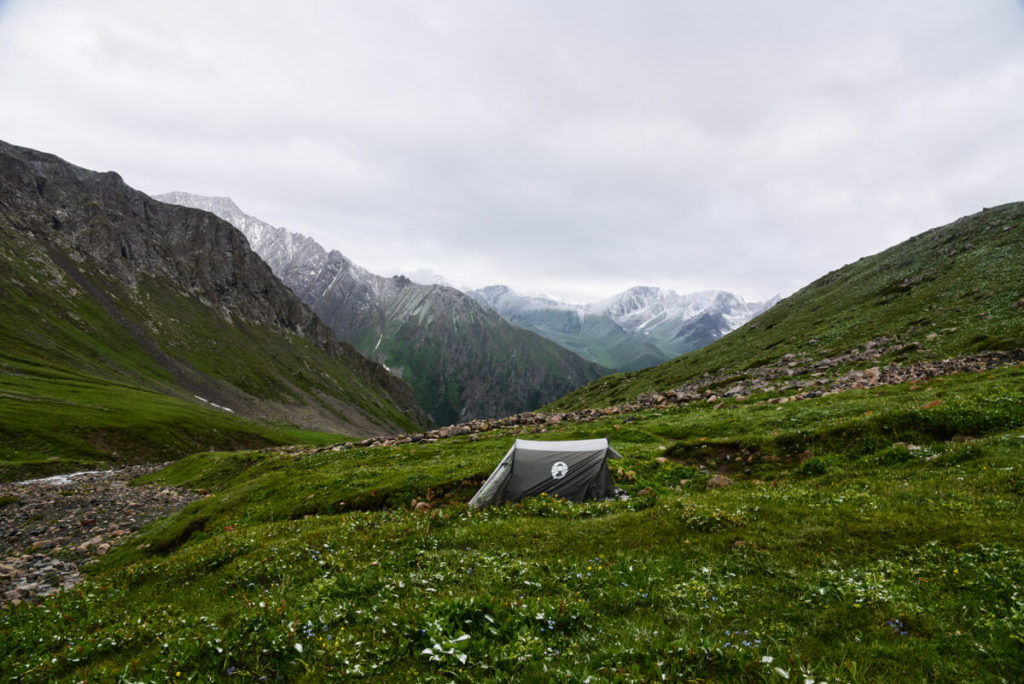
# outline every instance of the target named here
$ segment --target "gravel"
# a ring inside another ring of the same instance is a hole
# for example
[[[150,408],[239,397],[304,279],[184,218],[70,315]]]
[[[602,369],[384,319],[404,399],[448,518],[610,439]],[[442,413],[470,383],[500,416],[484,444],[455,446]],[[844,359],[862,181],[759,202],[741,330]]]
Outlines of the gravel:
[[[82,579],[79,568],[108,552],[112,547],[129,541],[132,533],[153,520],[170,515],[201,496],[186,489],[155,486],[128,486],[128,481],[161,468],[168,464],[130,466],[114,470],[84,472],[13,483],[0,483],[0,502],[13,496],[17,500],[0,506],[0,608],[32,601],[73,586]]]

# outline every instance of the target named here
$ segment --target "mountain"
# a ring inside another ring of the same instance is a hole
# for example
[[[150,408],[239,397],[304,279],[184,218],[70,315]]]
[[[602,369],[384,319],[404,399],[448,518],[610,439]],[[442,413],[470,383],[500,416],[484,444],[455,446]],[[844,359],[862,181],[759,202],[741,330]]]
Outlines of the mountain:
[[[562,302],[550,298],[522,295],[503,285],[496,285],[466,292],[476,300],[493,309],[511,323],[547,338],[585,358],[606,367],[618,370],[634,370],[653,366],[669,358],[664,352],[641,336],[625,329],[610,317],[602,314],[588,314],[584,306]]]
[[[0,360],[3,410],[0,414],[0,430],[7,452],[33,457],[48,430],[28,435],[26,428],[46,407],[65,406],[62,427],[93,446],[95,454],[156,445],[156,428],[145,432],[141,415],[135,423],[126,419],[149,402],[153,413],[168,417],[158,430],[172,432],[170,416],[181,410],[196,419],[200,412],[361,436],[415,428],[420,422],[410,388],[342,342],[272,272],[233,226],[207,213],[159,202],[127,186],[117,174],[88,171],[47,154],[0,142]],[[178,453],[188,448],[188,428],[183,418],[179,432],[167,436],[153,454]],[[232,442],[213,433],[199,442],[203,448]],[[85,406],[91,413],[82,425],[68,416]],[[233,423],[228,429],[242,433],[255,427]],[[170,440],[181,447],[162,449]]]
[[[778,297],[765,302],[749,303],[738,296],[728,292],[711,290],[685,295],[657,287],[638,286],[607,299],[588,305],[588,312],[608,316],[625,329],[647,339],[671,358],[706,345],[733,330],[779,301]]]
[[[562,408],[605,405],[634,399],[639,393],[668,391],[705,374],[720,377],[722,383],[767,367],[781,367],[787,374],[797,376],[867,364],[883,365],[966,355],[984,351],[1024,348],[1024,206],[1022,202],[987,209],[916,236],[896,246],[825,275],[713,344],[651,369],[604,378],[555,403]]]
[[[609,372],[544,338],[508,323],[500,316],[454,288],[438,285],[420,285],[400,275],[388,279],[363,269],[337,251],[328,252],[311,239],[244,214],[229,198],[200,196],[178,192],[157,196],[161,200],[210,211],[238,227],[279,277],[339,335],[367,355],[378,360],[411,385],[419,403],[435,422],[442,424],[507,415],[535,408]]]
[[[614,369],[628,371],[646,368],[710,343],[776,303],[778,298],[759,303],[747,303],[741,298],[728,292],[712,291],[686,295],[655,287],[635,287],[610,298],[589,304],[572,304],[545,297],[522,295],[505,286],[495,285],[467,292],[472,297],[496,310],[510,322],[540,334],[593,361]]]

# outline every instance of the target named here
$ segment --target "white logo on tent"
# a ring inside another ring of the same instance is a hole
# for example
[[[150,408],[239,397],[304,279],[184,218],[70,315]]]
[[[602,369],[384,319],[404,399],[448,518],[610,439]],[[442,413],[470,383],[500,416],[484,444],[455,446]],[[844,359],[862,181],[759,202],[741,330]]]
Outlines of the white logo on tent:
[[[568,472],[568,467],[566,463],[561,461],[558,461],[552,465],[551,474],[554,479],[562,479]]]

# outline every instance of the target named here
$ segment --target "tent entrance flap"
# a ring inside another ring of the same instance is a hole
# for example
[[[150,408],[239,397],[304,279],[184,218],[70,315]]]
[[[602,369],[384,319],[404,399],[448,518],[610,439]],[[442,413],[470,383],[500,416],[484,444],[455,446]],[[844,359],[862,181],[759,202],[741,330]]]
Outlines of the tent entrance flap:
[[[554,495],[577,502],[610,498],[616,492],[607,465],[608,458],[622,458],[604,439],[553,442],[517,439],[509,451],[470,501],[469,505],[479,507],[512,503],[543,493]]]

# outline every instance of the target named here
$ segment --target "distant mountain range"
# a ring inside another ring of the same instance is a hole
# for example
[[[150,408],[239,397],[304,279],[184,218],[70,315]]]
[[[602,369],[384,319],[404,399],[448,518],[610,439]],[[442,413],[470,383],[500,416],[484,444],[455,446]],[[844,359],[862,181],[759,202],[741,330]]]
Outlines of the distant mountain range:
[[[468,292],[470,296],[494,309],[509,321],[546,337],[590,360],[615,370],[630,371],[649,367],[709,344],[774,305],[779,297],[763,302],[748,303],[738,296],[725,291],[708,291],[685,295],[656,287],[638,286],[606,299],[586,304],[572,304],[545,297],[522,295],[505,286],[495,285]]]
[[[207,197],[178,192],[156,196],[162,201],[206,210],[237,226],[277,275],[339,335],[363,353],[385,364],[391,371],[411,384],[418,402],[436,423],[447,424],[475,418],[497,417],[534,409],[610,371],[532,332],[508,323],[500,315],[454,288],[438,285],[419,285],[402,276],[382,277],[363,269],[337,251],[326,251],[316,241],[245,214],[229,198]]]

